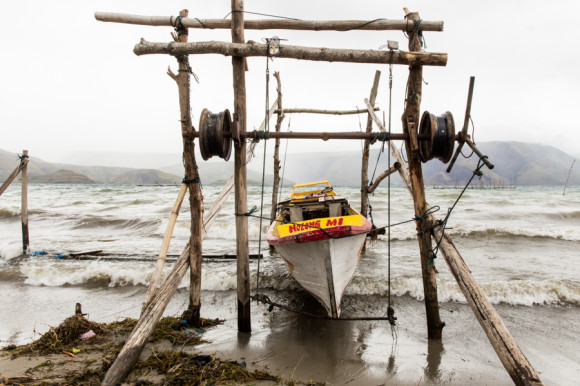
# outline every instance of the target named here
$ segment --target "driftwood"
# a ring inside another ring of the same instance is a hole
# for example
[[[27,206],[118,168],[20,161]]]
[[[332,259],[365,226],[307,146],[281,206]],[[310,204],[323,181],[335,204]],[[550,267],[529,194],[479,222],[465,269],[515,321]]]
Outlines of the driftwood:
[[[445,66],[447,62],[447,53],[441,53],[366,50],[307,47],[285,45],[280,45],[279,53],[274,56],[278,58],[287,58],[316,61],[363,63],[413,65]],[[220,54],[225,56],[246,57],[260,57],[269,56],[267,45],[253,42],[247,43],[240,41],[231,43],[215,41],[203,42],[179,43],[170,44],[149,42],[143,39],[135,46],[133,51],[137,55],[162,54],[168,54],[176,56],[198,54]]]
[[[155,269],[152,276],[143,306],[143,310],[147,305],[152,300],[159,283],[165,263],[171,239],[183,200],[187,191],[187,184],[182,184],[172,211],[170,217],[164,237],[159,255],[157,260]]]
[[[397,171],[401,168],[401,164],[399,162],[395,162],[391,167],[387,169],[377,176],[376,180],[368,187],[367,191],[369,194],[374,192],[381,182],[386,178],[393,173]]]
[[[439,247],[450,270],[456,279],[466,299],[502,363],[516,384],[521,385],[542,385],[539,377],[503,323],[501,319],[473,277],[468,267],[448,235],[443,235],[443,231],[440,226],[435,226],[431,231],[433,237],[440,242]],[[411,195],[409,171],[402,162],[399,173]],[[389,146],[394,159],[403,160],[399,150],[394,146]],[[376,125],[382,131],[386,131],[380,120],[370,112]],[[429,222],[435,224],[436,219],[433,215],[428,214]]]
[[[400,30],[410,32],[414,29],[414,24],[410,23],[406,20],[393,20],[381,19],[370,21],[361,20],[319,21],[272,19],[264,20],[244,20],[244,29],[254,29],[258,30],[273,29],[304,30],[311,30],[318,31],[329,30],[338,31],[361,30],[374,30],[378,31],[387,30]],[[168,26],[175,27],[177,24],[177,18],[173,16],[146,16],[126,14],[102,12],[95,12],[95,19],[101,21],[140,25],[159,26]],[[185,28],[214,29],[231,29],[231,19],[210,19],[182,18],[181,22]],[[444,24],[443,21],[422,21],[420,26],[422,31],[443,31]]]
[[[8,177],[0,187],[0,196],[14,180],[17,176],[27,164],[29,162],[28,158],[23,158],[20,163]]]
[[[366,109],[346,110],[329,110],[319,109],[297,108],[290,108],[286,109],[278,109],[274,112],[278,114],[282,113],[286,114],[295,113],[304,113],[317,114],[338,115],[347,115],[364,114],[368,113]],[[380,108],[379,107],[375,107],[374,110],[379,112]]]
[[[188,244],[182,252],[173,269],[166,280],[157,292],[153,299],[143,311],[141,316],[138,322],[116,359],[107,372],[102,382],[102,386],[113,386],[119,384],[120,381],[129,374],[132,368],[138,360],[139,356],[142,351],[145,344],[149,338],[182,279],[189,267],[189,257],[190,249]]]
[[[368,174],[368,166],[370,150],[370,139],[365,139],[363,147],[361,173],[361,214],[366,218],[368,211],[368,192],[367,188],[369,183]],[[369,105],[374,111],[374,107],[379,84],[381,72],[376,70],[369,98]],[[372,119],[370,115],[367,115],[367,121],[366,132],[368,133],[372,132]]]
[[[245,138],[241,138],[235,147],[234,161],[235,193],[236,230],[237,264],[237,288],[238,310],[238,332],[251,332],[250,296],[249,247],[248,224],[248,217],[244,215],[247,211],[247,179]],[[238,130],[242,133],[246,133],[246,92],[245,75],[246,65],[244,57],[237,55],[232,58],[234,98],[234,125],[238,125]],[[233,43],[244,43],[244,9],[242,0],[231,0],[231,9],[239,11],[232,14],[231,32]]]

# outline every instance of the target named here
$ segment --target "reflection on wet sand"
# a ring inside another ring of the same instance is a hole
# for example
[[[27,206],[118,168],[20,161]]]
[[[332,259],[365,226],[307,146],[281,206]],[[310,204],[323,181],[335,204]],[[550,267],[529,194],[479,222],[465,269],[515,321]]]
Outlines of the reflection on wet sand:
[[[428,339],[428,347],[427,364],[424,370],[425,378],[433,382],[437,382],[441,381],[442,375],[440,368],[441,363],[444,350],[443,344],[441,340]]]

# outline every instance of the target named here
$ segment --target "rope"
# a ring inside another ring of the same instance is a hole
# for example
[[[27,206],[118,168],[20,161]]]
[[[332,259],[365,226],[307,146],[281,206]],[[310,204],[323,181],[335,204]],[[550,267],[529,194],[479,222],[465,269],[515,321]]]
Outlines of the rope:
[[[270,17],[285,19],[290,20],[301,21],[301,19],[294,18],[283,16],[274,15],[261,13],[247,11],[241,10],[233,10],[223,17],[224,20],[226,18],[233,13],[243,13],[255,15]]]
[[[388,177],[388,228],[387,232],[388,246],[388,303],[387,314],[391,317],[390,321],[392,326],[394,323],[394,310],[391,306],[391,233],[390,229],[391,223],[391,173],[389,173]],[[392,96],[392,80],[393,78],[392,73],[393,65],[389,63],[389,119],[388,132],[390,136],[391,130]],[[388,155],[388,165],[392,164],[391,163],[391,153],[389,150]]]
[[[182,181],[182,183],[188,184],[199,183],[201,182],[199,177],[197,178],[191,179],[187,179],[187,177],[186,175]]]
[[[271,312],[275,306],[276,307],[298,314],[310,317],[316,319],[328,320],[345,321],[373,321],[388,320],[390,321],[389,317],[364,317],[360,316],[358,317],[338,318],[334,318],[327,316],[322,316],[291,308],[285,305],[278,303],[274,302],[267,296],[263,294],[257,294],[251,297],[252,299],[262,303],[269,305],[268,311]]]
[[[262,173],[261,199],[260,208],[259,234],[258,247],[258,255],[262,254],[261,253],[263,216],[264,196],[265,180],[265,175],[266,155],[267,141],[264,144],[264,151]],[[264,121],[265,135],[269,137],[269,104],[270,106],[269,97],[269,80],[270,76],[269,65],[269,59],[270,58],[266,57],[266,79],[265,102],[265,117]],[[259,260],[257,265],[256,286],[256,296],[259,290],[260,272],[260,262]]]
[[[433,264],[438,252],[440,244],[444,236],[445,230],[451,213],[476,175],[481,178],[483,174],[480,169],[484,166],[483,159],[489,157],[483,156],[478,162],[477,166],[468,182],[466,184],[454,203],[450,208],[448,208],[447,214],[443,220],[439,220],[435,222],[431,228],[432,231],[436,227],[442,227],[442,232],[441,237],[437,240],[436,245],[431,251],[431,257],[428,263],[429,268]],[[421,216],[417,216],[418,219],[422,221],[422,232],[424,232],[423,225],[425,219],[428,215],[433,213],[440,209],[436,206],[429,209]],[[436,211],[432,209],[437,208]]]

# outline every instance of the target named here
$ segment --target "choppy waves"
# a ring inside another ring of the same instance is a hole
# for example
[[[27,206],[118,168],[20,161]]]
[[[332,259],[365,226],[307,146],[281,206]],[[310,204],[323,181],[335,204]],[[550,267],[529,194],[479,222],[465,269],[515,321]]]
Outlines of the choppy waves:
[[[19,268],[21,277],[27,285],[48,286],[84,286],[115,287],[136,285],[148,286],[154,263],[136,262],[74,261],[60,261],[52,259],[44,259],[39,261],[22,261]],[[542,280],[479,281],[480,286],[493,304],[501,303],[527,306],[540,305],[563,305],[567,304],[580,306],[580,281],[548,279]],[[205,263],[202,272],[202,291],[215,291],[232,290],[236,288],[236,262]],[[278,263],[273,266],[268,262],[263,264],[260,276],[260,287],[279,291],[299,289],[298,285],[283,265]],[[346,291],[346,295],[358,297],[363,303],[367,296],[386,296],[388,292],[388,281],[356,275]],[[419,300],[423,300],[423,286],[421,277],[394,277],[391,284],[392,294],[399,297],[410,296]],[[438,294],[440,302],[455,302],[466,303],[465,298],[455,281],[442,280],[438,281]],[[256,267],[252,266],[251,285],[256,286]],[[179,287],[184,288],[190,284],[187,274]],[[0,280],[15,280],[13,274],[0,276]],[[172,264],[168,264],[164,273],[165,277],[169,272]]]

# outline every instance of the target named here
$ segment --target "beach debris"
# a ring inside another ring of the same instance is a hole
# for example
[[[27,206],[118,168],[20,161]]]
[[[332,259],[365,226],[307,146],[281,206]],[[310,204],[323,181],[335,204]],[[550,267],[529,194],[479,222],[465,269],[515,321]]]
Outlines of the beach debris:
[[[95,336],[96,335],[94,331],[92,330],[90,330],[85,333],[80,335],[80,338],[83,339],[87,339]]]
[[[76,358],[78,357],[74,354],[70,352],[63,350],[62,349],[62,353],[66,354],[72,357]]]

